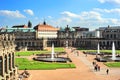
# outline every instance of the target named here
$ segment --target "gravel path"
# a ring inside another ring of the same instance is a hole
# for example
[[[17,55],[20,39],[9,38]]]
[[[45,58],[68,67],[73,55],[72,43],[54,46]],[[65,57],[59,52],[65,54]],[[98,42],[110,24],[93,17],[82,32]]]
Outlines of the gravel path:
[[[110,72],[107,76],[106,72],[105,72],[108,67],[106,67],[103,63],[99,62],[96,62],[97,64],[101,66],[101,70],[98,72],[94,71],[94,66],[93,68],[92,62],[95,60],[93,60],[95,56],[91,55],[89,55],[86,57],[83,53],[79,51],[79,56],[76,55],[76,53],[71,53],[71,50],[70,49],[66,49],[66,51],[69,55],[69,56],[73,62],[76,66],[76,68],[72,69],[64,69],[48,70],[28,70],[32,76],[31,75],[31,79],[28,80],[120,80],[120,68],[109,68],[110,70]],[[18,71],[21,72],[23,71]]]

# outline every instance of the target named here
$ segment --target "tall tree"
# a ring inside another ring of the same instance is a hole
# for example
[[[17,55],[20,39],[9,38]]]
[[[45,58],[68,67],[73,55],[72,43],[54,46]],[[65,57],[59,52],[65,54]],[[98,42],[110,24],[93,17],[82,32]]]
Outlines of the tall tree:
[[[28,27],[31,28],[32,26],[32,24],[29,20],[28,22]]]

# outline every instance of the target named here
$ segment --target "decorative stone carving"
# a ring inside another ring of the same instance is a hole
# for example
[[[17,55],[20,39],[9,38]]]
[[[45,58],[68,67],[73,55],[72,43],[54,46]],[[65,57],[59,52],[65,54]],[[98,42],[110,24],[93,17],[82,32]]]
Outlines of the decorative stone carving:
[[[12,40],[13,36],[11,35],[9,35],[10,42]]]
[[[10,40],[10,34],[8,34],[8,40]]]
[[[12,40],[15,40],[15,36],[16,35],[12,34]]]
[[[8,34],[5,34],[5,40],[8,40]]]
[[[5,37],[3,33],[2,36],[1,34],[2,38],[1,40],[4,40]]]
[[[10,42],[10,37],[11,39],[13,35],[9,34],[10,35],[6,34],[1,34],[0,37],[0,50],[1,48],[0,53],[0,61],[2,56],[4,61],[0,64],[0,69],[1,67],[0,72],[0,80],[18,80],[17,75],[17,70],[14,64],[14,48],[16,47],[11,47],[15,45],[13,44],[11,45],[10,43],[14,43],[14,40],[11,40]],[[11,73],[14,74],[15,75],[11,76]],[[11,72],[10,74],[9,71]]]

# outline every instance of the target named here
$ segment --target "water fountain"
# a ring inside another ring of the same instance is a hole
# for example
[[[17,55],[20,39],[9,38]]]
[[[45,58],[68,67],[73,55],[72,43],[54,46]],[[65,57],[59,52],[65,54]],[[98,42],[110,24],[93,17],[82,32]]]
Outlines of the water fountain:
[[[116,57],[115,52],[116,54],[115,49],[115,45],[113,41],[112,48],[112,60],[116,60]]]
[[[59,55],[59,53],[55,53],[54,50],[54,44],[52,44],[52,50],[50,54],[38,54],[38,56],[32,59],[39,61],[48,62],[67,62],[67,61],[71,62],[70,58],[66,57],[68,58],[64,57],[57,57],[54,55]]]
[[[99,40],[98,42],[97,51],[96,55],[100,54],[100,49]],[[97,31],[97,38],[100,38],[100,33],[101,32]]]
[[[107,55],[107,57],[105,53],[103,57],[99,57],[95,59],[102,62],[115,61],[120,61],[120,56],[116,56],[115,45],[113,41],[112,46],[112,55],[110,56]]]
[[[97,54],[100,54],[100,46],[98,42]]]
[[[54,57],[54,44],[52,44],[52,49],[51,58],[53,61]]]

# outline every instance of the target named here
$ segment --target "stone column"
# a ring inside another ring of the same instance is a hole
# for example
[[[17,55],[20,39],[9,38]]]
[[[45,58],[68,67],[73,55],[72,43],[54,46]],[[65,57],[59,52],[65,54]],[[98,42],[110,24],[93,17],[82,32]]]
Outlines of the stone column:
[[[14,51],[12,54],[12,68],[15,68],[14,61]]]

